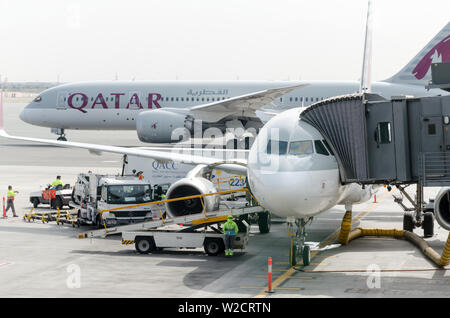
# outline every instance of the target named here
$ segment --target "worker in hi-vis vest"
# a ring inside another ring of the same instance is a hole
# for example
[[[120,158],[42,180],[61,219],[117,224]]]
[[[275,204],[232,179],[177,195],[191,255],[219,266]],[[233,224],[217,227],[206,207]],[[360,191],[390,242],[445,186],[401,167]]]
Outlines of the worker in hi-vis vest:
[[[64,187],[64,185],[62,181],[61,180],[61,176],[57,176],[55,181],[53,181],[51,185],[53,189],[54,188],[55,188],[59,185],[61,185],[61,187]]]
[[[16,213],[15,212],[14,201],[15,197],[18,192],[19,191],[16,191],[12,190],[12,186],[8,186],[7,197],[7,206],[5,211],[5,215],[11,207],[13,213],[13,217],[17,217]]]
[[[233,221],[233,217],[229,214],[227,222],[224,224],[223,228],[223,232],[225,235],[225,256],[232,256],[233,254],[233,248],[235,236],[238,234],[238,228],[237,224]]]

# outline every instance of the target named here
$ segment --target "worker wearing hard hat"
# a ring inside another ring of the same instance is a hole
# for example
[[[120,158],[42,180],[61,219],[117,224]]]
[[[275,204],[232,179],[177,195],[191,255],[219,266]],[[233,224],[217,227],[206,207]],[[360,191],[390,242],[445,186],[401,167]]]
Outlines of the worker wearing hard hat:
[[[225,235],[225,256],[232,256],[233,254],[234,237],[238,234],[238,228],[237,224],[233,221],[233,217],[229,214],[227,222],[225,223],[223,227],[223,231]]]
[[[62,181],[61,180],[61,176],[57,176],[55,181],[53,181],[51,185],[53,189],[54,188],[55,188],[59,186],[60,184],[62,188],[63,186],[64,188],[64,185]]]

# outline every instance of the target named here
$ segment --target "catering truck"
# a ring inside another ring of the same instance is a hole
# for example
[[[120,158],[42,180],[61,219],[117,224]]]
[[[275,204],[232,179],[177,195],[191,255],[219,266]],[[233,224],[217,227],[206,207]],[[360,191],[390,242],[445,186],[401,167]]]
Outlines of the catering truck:
[[[91,173],[84,174],[79,174],[73,189],[72,198],[70,206],[78,210],[77,216],[80,223],[85,224],[94,225],[100,228],[105,226],[109,227],[158,219],[165,213],[165,206],[162,204],[139,206],[140,204],[155,201],[160,201],[167,190],[168,185],[151,185],[149,181],[138,175],[103,175]],[[110,211],[124,206],[134,206],[130,208]]]

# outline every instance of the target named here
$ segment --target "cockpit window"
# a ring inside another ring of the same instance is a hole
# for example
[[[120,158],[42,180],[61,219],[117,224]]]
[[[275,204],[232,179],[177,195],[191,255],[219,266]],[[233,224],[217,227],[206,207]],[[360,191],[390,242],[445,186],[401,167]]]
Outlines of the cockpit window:
[[[326,155],[324,156],[329,156],[329,152],[328,152],[326,147],[324,145],[320,140],[316,140],[314,141],[316,152],[317,154]]]
[[[42,100],[41,96],[37,96],[34,100],[34,102],[40,102]]]
[[[288,141],[269,140],[267,146],[267,152],[268,154],[272,154],[285,155],[287,152]]]
[[[312,154],[314,153],[313,144],[311,140],[308,140],[304,141],[291,141],[289,148],[289,154],[292,155],[305,155]]]
[[[333,156],[334,156],[334,154],[328,142],[324,139],[322,141],[323,143],[326,147],[329,153]]]

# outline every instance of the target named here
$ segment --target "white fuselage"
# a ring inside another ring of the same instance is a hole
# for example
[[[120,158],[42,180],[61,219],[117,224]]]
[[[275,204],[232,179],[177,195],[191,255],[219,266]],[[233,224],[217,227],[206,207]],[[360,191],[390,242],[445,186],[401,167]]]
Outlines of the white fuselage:
[[[363,188],[357,184],[341,185],[340,180],[337,160],[323,141],[322,135],[313,127],[299,118],[302,108],[296,108],[284,112],[271,119],[260,131],[249,153],[247,168],[248,178],[250,188],[258,201],[268,210],[282,217],[307,218],[325,211],[338,204],[357,204],[367,200],[372,196],[371,187]]]
[[[66,84],[51,88],[41,93],[38,98],[25,107],[20,115],[21,120],[34,125],[51,128],[97,130],[136,130],[136,116],[143,111],[163,108],[185,108],[219,101],[228,98],[256,92],[267,89],[285,87],[305,83],[309,85],[281,97],[263,108],[270,110],[283,110],[298,107],[307,106],[320,100],[334,96],[358,92],[359,82],[326,81],[291,82],[277,81],[226,81],[208,82],[188,81],[146,82],[111,82],[93,82]],[[421,85],[402,85],[383,82],[373,83],[372,91],[388,98],[394,95],[410,95],[417,96],[434,95],[444,92],[439,90],[428,91]]]

